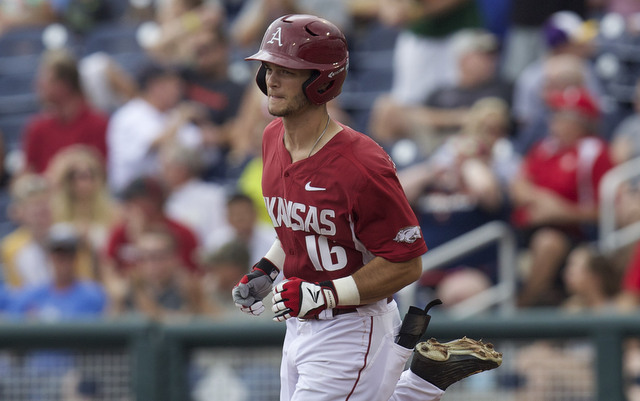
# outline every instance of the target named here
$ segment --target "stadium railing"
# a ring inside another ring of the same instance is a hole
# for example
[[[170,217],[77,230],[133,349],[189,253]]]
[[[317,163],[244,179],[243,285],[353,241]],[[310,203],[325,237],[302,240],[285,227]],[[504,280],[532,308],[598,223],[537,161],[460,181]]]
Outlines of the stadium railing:
[[[623,227],[617,227],[617,210],[616,201],[621,187],[629,181],[640,177],[640,157],[637,157],[614,167],[605,174],[600,182],[599,195],[600,199],[599,203],[598,246],[602,252],[613,252],[640,239],[640,221],[632,223]],[[638,183],[632,183],[637,187]]]
[[[91,361],[99,370],[94,370],[93,380],[97,382],[101,396],[94,399],[153,401],[218,400],[276,400],[279,385],[278,370],[285,325],[267,322],[253,322],[219,323],[204,321],[165,325],[141,321],[106,321],[90,323],[57,323],[35,324],[0,323],[0,352],[26,355],[28,351],[57,348],[69,350],[77,354],[85,350],[100,350],[102,356]],[[466,380],[451,387],[443,401],[468,399],[473,393],[473,400],[512,400],[517,398],[505,379],[516,375],[515,361],[521,349],[531,342],[546,340],[586,343],[592,349],[593,359],[587,368],[593,370],[592,380],[593,394],[582,394],[583,399],[624,401],[623,345],[626,340],[640,335],[640,319],[635,315],[572,315],[550,310],[531,310],[509,315],[480,315],[462,320],[439,314],[433,318],[426,336],[442,341],[467,336],[494,343],[504,354],[503,367],[477,377],[483,380],[492,379],[482,386],[482,392],[472,385],[474,380]],[[105,366],[111,362],[104,355],[124,350],[128,357],[118,361],[130,366]],[[2,399],[27,400],[29,387],[24,387],[22,392],[4,393]],[[106,396],[112,385],[125,386],[127,391],[117,396]],[[118,382],[112,377],[118,369],[126,373],[126,383]],[[63,399],[52,396],[38,398],[45,400]],[[553,399],[576,399],[557,395]],[[25,386],[38,385],[33,382],[23,382]],[[84,391],[92,387],[85,384]]]
[[[422,258],[423,272],[443,266],[473,252],[494,244],[498,247],[497,267],[498,271],[497,284],[454,307],[450,312],[453,316],[464,318],[486,310],[498,304],[501,313],[510,314],[515,310],[516,272],[517,246],[515,235],[507,223],[499,221],[494,221],[485,224],[448,242],[430,250]],[[398,295],[399,308],[403,313],[415,302],[418,283],[413,283],[402,290]]]

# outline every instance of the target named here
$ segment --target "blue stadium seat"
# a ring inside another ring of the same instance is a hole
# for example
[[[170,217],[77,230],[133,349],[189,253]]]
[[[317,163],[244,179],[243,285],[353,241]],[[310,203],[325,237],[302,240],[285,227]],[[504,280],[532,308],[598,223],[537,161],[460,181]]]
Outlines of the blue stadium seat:
[[[0,130],[3,136],[3,140],[5,144],[5,148],[7,151],[19,149],[21,144],[21,139],[22,133],[31,114],[25,114],[21,115],[16,115],[0,117]]]
[[[106,23],[98,26],[89,33],[85,41],[84,54],[88,55],[96,52],[101,51],[111,54],[132,53],[143,52],[143,50],[137,41],[136,34],[139,25],[124,23]]]
[[[18,74],[6,75],[0,74],[0,96],[17,95],[30,93],[34,93],[34,75],[30,74]],[[4,60],[0,59],[0,65]]]
[[[45,28],[39,27],[27,27],[25,28],[18,28],[12,29],[4,33],[0,37],[0,58],[18,56],[31,55],[40,54],[45,48],[44,44],[42,40],[42,34]]]
[[[7,116],[11,116],[23,114],[29,114],[37,112],[39,109],[39,101],[37,95],[34,93],[27,93],[23,94],[8,95],[6,96],[0,95],[0,118]]]

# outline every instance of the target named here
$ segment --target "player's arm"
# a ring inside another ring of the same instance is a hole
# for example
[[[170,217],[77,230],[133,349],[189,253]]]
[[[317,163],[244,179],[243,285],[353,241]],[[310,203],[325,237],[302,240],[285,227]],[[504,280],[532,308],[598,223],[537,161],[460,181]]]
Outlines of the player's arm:
[[[310,318],[316,316],[326,309],[330,309],[340,306],[349,306],[369,304],[389,297],[407,285],[417,280],[422,272],[421,258],[417,257],[405,262],[394,263],[380,257],[376,257],[352,275],[338,279],[314,283],[308,282],[296,277],[291,278],[280,283],[274,288],[273,303],[272,309],[276,314],[274,320],[283,321],[292,317]]]
[[[420,256],[405,262],[391,262],[381,257],[376,257],[356,272],[351,276],[356,285],[360,302],[356,304],[368,304],[392,296],[401,289],[419,279],[422,272],[422,264]],[[338,294],[338,305],[348,305],[340,300],[340,294]],[[342,294],[344,299],[346,294]]]

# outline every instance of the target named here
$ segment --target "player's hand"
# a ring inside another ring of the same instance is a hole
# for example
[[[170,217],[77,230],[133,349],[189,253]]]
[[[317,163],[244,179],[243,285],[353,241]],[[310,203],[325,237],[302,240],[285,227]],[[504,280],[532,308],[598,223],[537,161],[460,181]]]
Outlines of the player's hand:
[[[279,272],[277,268],[270,262],[266,259],[263,259],[253,267],[250,273],[242,277],[238,284],[233,288],[232,293],[233,300],[236,306],[242,311],[251,315],[259,315],[265,310],[262,301],[271,291],[273,283]]]
[[[275,286],[273,290],[273,304],[272,309],[275,314],[273,321],[281,322],[293,317],[305,318],[308,319],[316,316],[326,309],[332,309],[337,305],[338,301],[335,288],[332,281],[325,281],[318,283],[312,283],[295,277],[284,281]]]

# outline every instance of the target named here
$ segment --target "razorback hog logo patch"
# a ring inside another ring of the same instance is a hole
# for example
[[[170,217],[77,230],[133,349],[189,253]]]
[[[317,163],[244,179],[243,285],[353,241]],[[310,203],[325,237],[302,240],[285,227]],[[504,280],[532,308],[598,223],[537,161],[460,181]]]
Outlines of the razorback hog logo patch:
[[[394,239],[395,242],[413,243],[421,237],[420,227],[416,226],[412,226],[403,228],[399,231]]]

